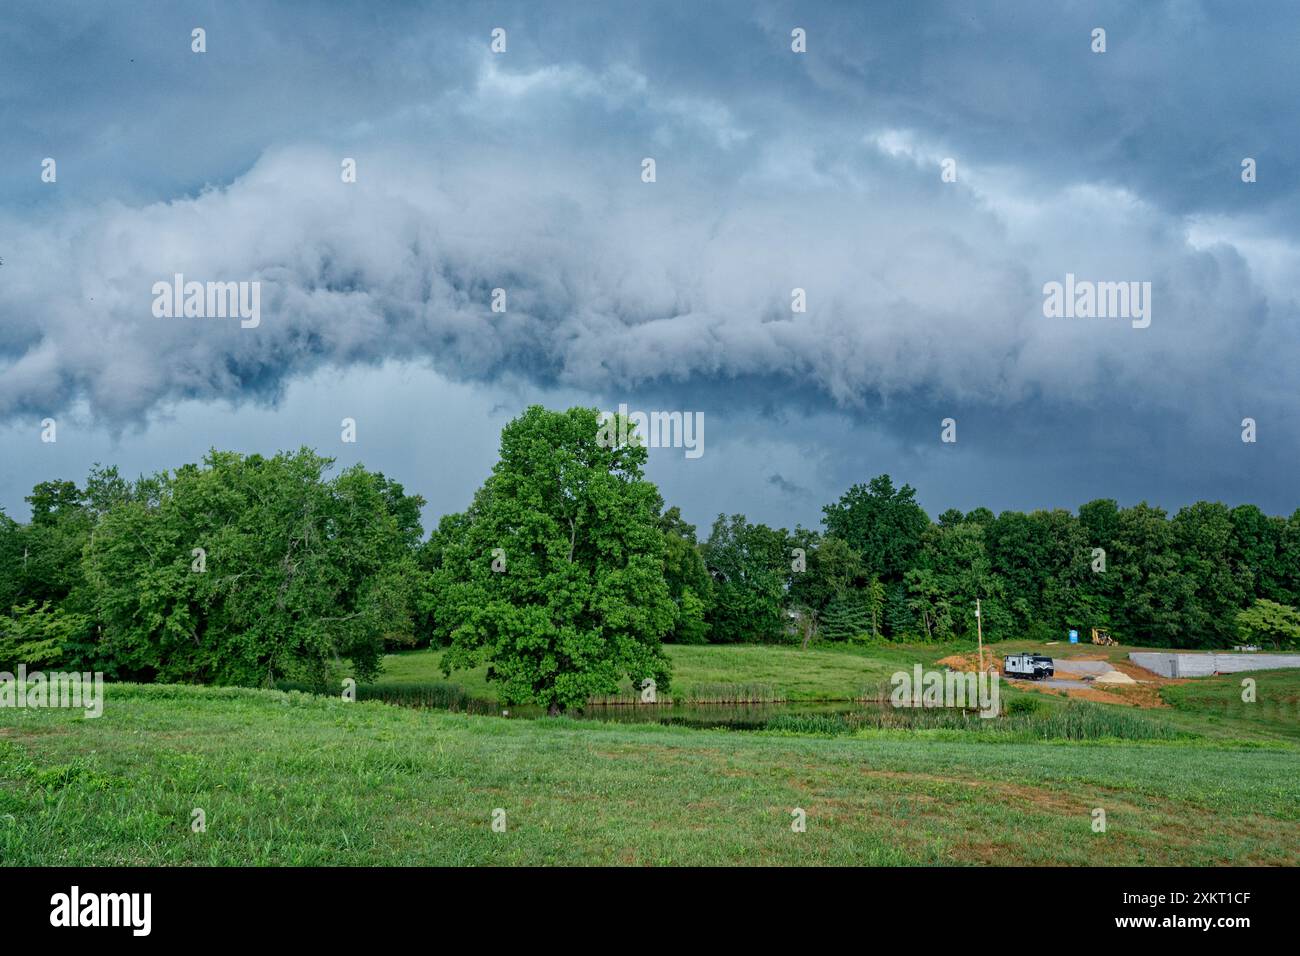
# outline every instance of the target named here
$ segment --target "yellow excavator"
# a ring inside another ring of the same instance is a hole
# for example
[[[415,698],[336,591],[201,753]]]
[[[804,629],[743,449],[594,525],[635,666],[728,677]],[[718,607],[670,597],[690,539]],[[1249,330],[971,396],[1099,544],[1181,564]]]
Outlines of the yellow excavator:
[[[1095,627],[1091,629],[1091,640],[1094,645],[1112,646],[1118,643],[1109,633],[1108,630]]]

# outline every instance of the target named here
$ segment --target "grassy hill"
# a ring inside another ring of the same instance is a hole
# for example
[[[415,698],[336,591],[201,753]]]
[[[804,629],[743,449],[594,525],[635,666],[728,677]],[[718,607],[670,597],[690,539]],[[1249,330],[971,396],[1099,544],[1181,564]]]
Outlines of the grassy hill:
[[[1147,741],[1038,741],[958,730],[860,730],[829,736],[702,730],[570,720],[504,720],[275,691],[157,686],[112,685],[101,719],[61,710],[0,710],[0,864],[977,864],[1300,864],[1300,749],[1277,727],[1295,723],[1295,711],[1240,704],[1233,677],[1165,688],[1174,706],[1141,714],[1195,733],[1214,720],[1213,736]],[[778,682],[790,694],[830,693],[897,664],[878,650],[798,652],[792,648],[674,648],[680,678],[706,683]],[[1290,671],[1259,675],[1262,701],[1296,693],[1297,681]],[[807,832],[791,832],[791,809],[807,811]],[[1094,808],[1106,810],[1107,832],[1092,832]],[[490,829],[495,808],[506,810],[506,833]],[[206,813],[206,833],[191,832],[193,809]]]

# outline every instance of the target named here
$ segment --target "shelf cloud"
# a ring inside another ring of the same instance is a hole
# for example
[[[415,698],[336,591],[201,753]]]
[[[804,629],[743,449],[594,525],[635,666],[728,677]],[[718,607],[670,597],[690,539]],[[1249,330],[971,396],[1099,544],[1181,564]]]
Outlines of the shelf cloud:
[[[928,13],[820,11],[775,4],[698,13],[675,5],[657,22],[636,11],[625,22],[527,3],[432,15],[394,4],[386,21],[357,24],[345,4],[297,14],[235,4],[211,15],[208,53],[190,54],[187,23],[171,12],[145,26],[65,8],[66,21],[27,24],[52,36],[99,30],[103,41],[43,79],[60,97],[36,98],[41,79],[26,78],[2,107],[17,144],[0,197],[0,420],[10,423],[82,407],[105,430],[136,426],[181,400],[274,406],[291,382],[326,369],[417,361],[446,379],[488,387],[505,379],[617,398],[637,392],[725,401],[734,419],[772,423],[771,396],[788,395],[798,416],[841,415],[913,443],[938,440],[938,409],[1061,449],[1126,408],[1109,437],[1142,457],[1168,442],[1195,458],[1231,439],[1245,414],[1267,423],[1272,468],[1296,461],[1297,177],[1283,168],[1297,133],[1276,122],[1297,68],[1284,43],[1243,34],[1227,13],[1196,3],[1106,7],[1083,15],[1003,9],[970,12],[955,2]],[[153,287],[179,276],[198,284],[256,284],[260,313],[256,324],[185,313],[180,285],[171,317],[155,315]],[[1049,287],[1146,290],[1144,319],[1043,305]],[[783,495],[808,483],[778,461],[766,469]],[[1087,49],[1094,18],[1110,31],[1105,55]],[[1031,453],[991,439],[987,448],[1009,463]],[[790,52],[790,27],[807,28],[808,53]],[[508,52],[489,52],[489,30],[507,28]],[[57,182],[40,182],[43,156],[58,160]],[[1242,181],[1242,158],[1258,160],[1258,181]]]

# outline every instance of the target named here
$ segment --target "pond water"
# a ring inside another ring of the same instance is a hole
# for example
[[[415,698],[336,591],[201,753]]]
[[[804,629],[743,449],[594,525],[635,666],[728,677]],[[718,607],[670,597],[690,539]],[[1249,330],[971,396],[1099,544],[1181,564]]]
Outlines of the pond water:
[[[571,718],[614,722],[655,723],[704,729],[723,727],[741,730],[763,729],[774,717],[786,715],[797,716],[820,715],[827,716],[846,715],[880,709],[880,704],[845,701],[813,702],[702,704],[683,703],[659,705],[639,704],[617,705],[589,705],[580,711],[572,710],[564,715]],[[545,708],[527,705],[493,709],[497,716],[507,712],[510,719],[534,719],[546,716]]]
[[[729,728],[739,730],[777,729],[821,733],[840,733],[873,728],[991,729],[975,710],[893,708],[886,700],[839,700],[833,701],[700,703],[684,702],[662,704],[624,703],[591,704],[565,713],[571,719],[614,722],[655,723],[695,728]],[[378,700],[392,705],[511,719],[546,719],[545,708],[535,705],[506,705],[472,697],[456,684],[389,684],[358,687],[358,700]]]
[[[687,702],[652,704],[627,702],[623,703],[588,704],[584,708],[567,710],[566,716],[575,719],[620,722],[669,724],[697,728],[731,727],[737,729],[760,729],[776,718],[787,717],[834,718],[842,716],[879,713],[886,705],[875,702],[841,700],[837,701],[707,703]],[[506,705],[473,697],[456,684],[384,684],[358,686],[358,699],[382,701],[393,705],[519,719],[546,718],[546,709],[538,705]]]

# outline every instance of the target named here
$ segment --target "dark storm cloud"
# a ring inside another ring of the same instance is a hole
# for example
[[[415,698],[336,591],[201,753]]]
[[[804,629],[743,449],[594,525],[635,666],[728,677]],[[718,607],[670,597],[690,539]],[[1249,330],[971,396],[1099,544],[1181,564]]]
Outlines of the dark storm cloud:
[[[29,8],[2,27],[0,118],[7,132],[0,197],[0,416],[12,422],[84,406],[106,428],[139,421],[176,400],[275,403],[296,376],[398,359],[427,363],[445,378],[490,386],[505,376],[606,397],[606,408],[631,397],[724,416],[734,442],[771,436],[792,456],[821,458],[829,485],[885,470],[930,469],[935,496],[980,476],[990,490],[1070,505],[1106,489],[1179,501],[1193,494],[1253,497],[1282,510],[1294,498],[1296,322],[1296,124],[1284,121],[1300,72],[1288,38],[1300,16],[1284,4],[1238,9],[1212,4],[921,5],[437,5],[157,5],[105,11],[74,4]],[[1066,276],[1153,283],[1153,324],[1043,318],[1041,285]],[[151,285],[178,273],[197,281],[260,281],[262,325],[153,318]],[[1267,422],[1259,453],[1246,460],[1236,434],[1245,415]],[[939,419],[959,420],[959,445],[938,449]],[[486,52],[492,26],[510,30],[506,56]],[[897,468],[878,466],[880,442],[857,439],[886,434]],[[40,159],[59,158],[58,185],[39,182]],[[790,27],[808,29],[809,53],[789,52]],[[1240,182],[1241,157],[1259,159],[1260,183]],[[190,28],[208,29],[208,54],[189,52]],[[359,183],[339,183],[342,157],[358,159]],[[639,182],[641,157],[657,158],[658,183]],[[1107,28],[1107,53],[1089,52],[1090,29]],[[940,183],[939,162],[957,158],[959,182]],[[794,287],[807,290],[808,312],[790,313]],[[509,296],[505,315],[488,309],[496,287]],[[938,453],[962,467],[944,479]],[[802,475],[773,490],[812,487]]]
[[[806,496],[809,490],[787,479],[781,475],[775,473],[768,476],[767,482],[785,494],[793,496]]]

